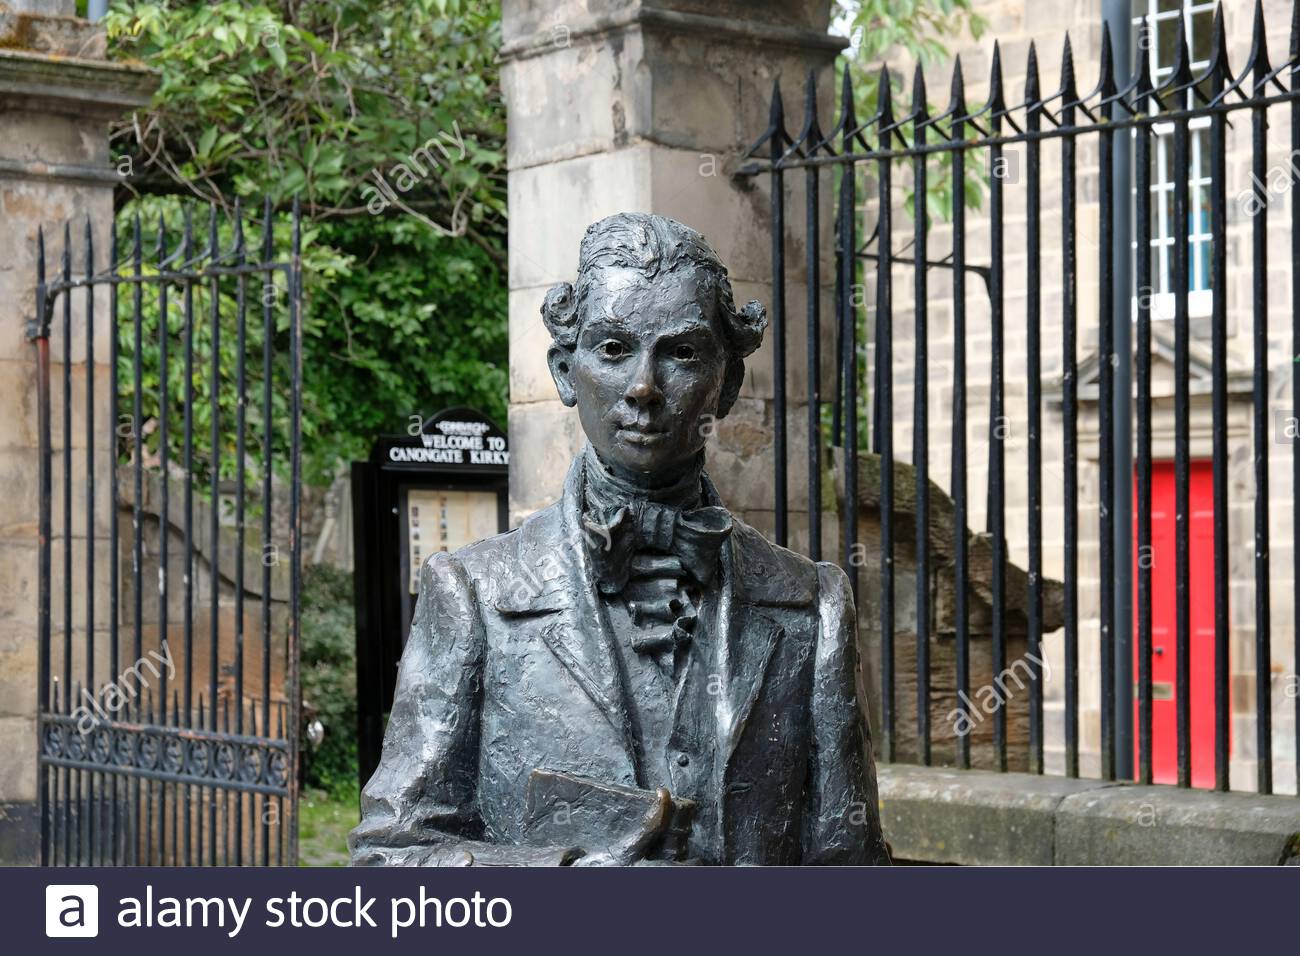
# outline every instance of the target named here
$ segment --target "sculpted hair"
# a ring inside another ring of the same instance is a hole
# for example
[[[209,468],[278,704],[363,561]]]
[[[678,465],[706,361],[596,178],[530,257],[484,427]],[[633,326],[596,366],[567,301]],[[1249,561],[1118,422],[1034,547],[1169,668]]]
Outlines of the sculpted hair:
[[[621,267],[637,270],[649,279],[681,269],[697,269],[703,278],[702,287],[716,296],[718,312],[729,354],[718,414],[724,417],[737,399],[744,374],[744,359],[759,347],[766,324],[765,308],[757,301],[750,301],[737,310],[726,268],[700,233],[672,219],[651,214],[621,213],[589,225],[581,244],[576,285],[564,281],[548,290],[541,309],[543,320],[556,345],[571,352],[576,346],[586,302],[592,285],[604,269]]]

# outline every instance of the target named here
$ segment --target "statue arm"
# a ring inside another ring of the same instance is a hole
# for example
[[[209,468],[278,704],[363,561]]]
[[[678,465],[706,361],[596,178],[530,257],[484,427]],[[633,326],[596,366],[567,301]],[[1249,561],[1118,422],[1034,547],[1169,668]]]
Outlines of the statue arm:
[[[815,660],[812,708],[812,732],[814,736],[809,769],[809,785],[803,825],[803,862],[807,864],[862,865],[890,862],[882,834],[879,816],[876,775],[858,658],[856,613],[847,575],[837,566],[822,562],[818,566],[819,588],[819,629]]]
[[[486,638],[469,579],[459,561],[442,552],[424,565],[412,628],[400,662],[398,680],[378,769],[363,790],[361,801],[362,820],[349,836],[352,865],[434,866],[447,865],[556,865],[569,862],[575,854],[565,848],[500,846],[482,840],[483,824],[477,808],[479,730]]]

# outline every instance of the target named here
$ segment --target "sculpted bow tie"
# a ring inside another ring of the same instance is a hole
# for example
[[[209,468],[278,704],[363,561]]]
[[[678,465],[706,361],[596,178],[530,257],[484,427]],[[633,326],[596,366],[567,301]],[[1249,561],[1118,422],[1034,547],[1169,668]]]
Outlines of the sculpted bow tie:
[[[612,512],[604,523],[591,512],[583,516],[588,546],[600,591],[608,596],[622,592],[633,570],[633,558],[638,552],[656,551],[674,555],[689,576],[701,585],[710,584],[716,572],[720,549],[732,531],[731,517],[725,508],[713,506],[683,509],[643,499],[636,499]]]

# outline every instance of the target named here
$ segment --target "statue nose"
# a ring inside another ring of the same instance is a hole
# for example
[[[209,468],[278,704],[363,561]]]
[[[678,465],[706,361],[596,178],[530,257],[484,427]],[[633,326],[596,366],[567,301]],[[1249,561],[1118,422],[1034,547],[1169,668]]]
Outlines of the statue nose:
[[[662,402],[662,394],[655,380],[653,368],[649,361],[641,361],[637,366],[632,378],[625,391],[625,400],[628,405],[634,407],[642,407],[651,406]]]

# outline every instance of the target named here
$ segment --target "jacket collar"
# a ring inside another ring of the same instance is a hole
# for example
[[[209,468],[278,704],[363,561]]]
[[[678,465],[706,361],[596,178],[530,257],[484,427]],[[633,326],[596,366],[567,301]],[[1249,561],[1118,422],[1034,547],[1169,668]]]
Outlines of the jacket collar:
[[[544,613],[574,608],[578,596],[595,590],[595,581],[586,552],[581,520],[582,494],[582,463],[580,455],[569,468],[560,501],[526,519],[520,526],[516,568],[498,584],[494,605],[501,613],[519,615]],[[768,542],[761,534],[737,519],[734,533],[723,548],[722,561],[731,571],[722,578],[732,586],[732,605],[750,604],[759,606],[796,607],[811,605],[815,596],[815,569],[805,560]],[[722,506],[721,498],[706,474],[702,478],[705,504]]]

